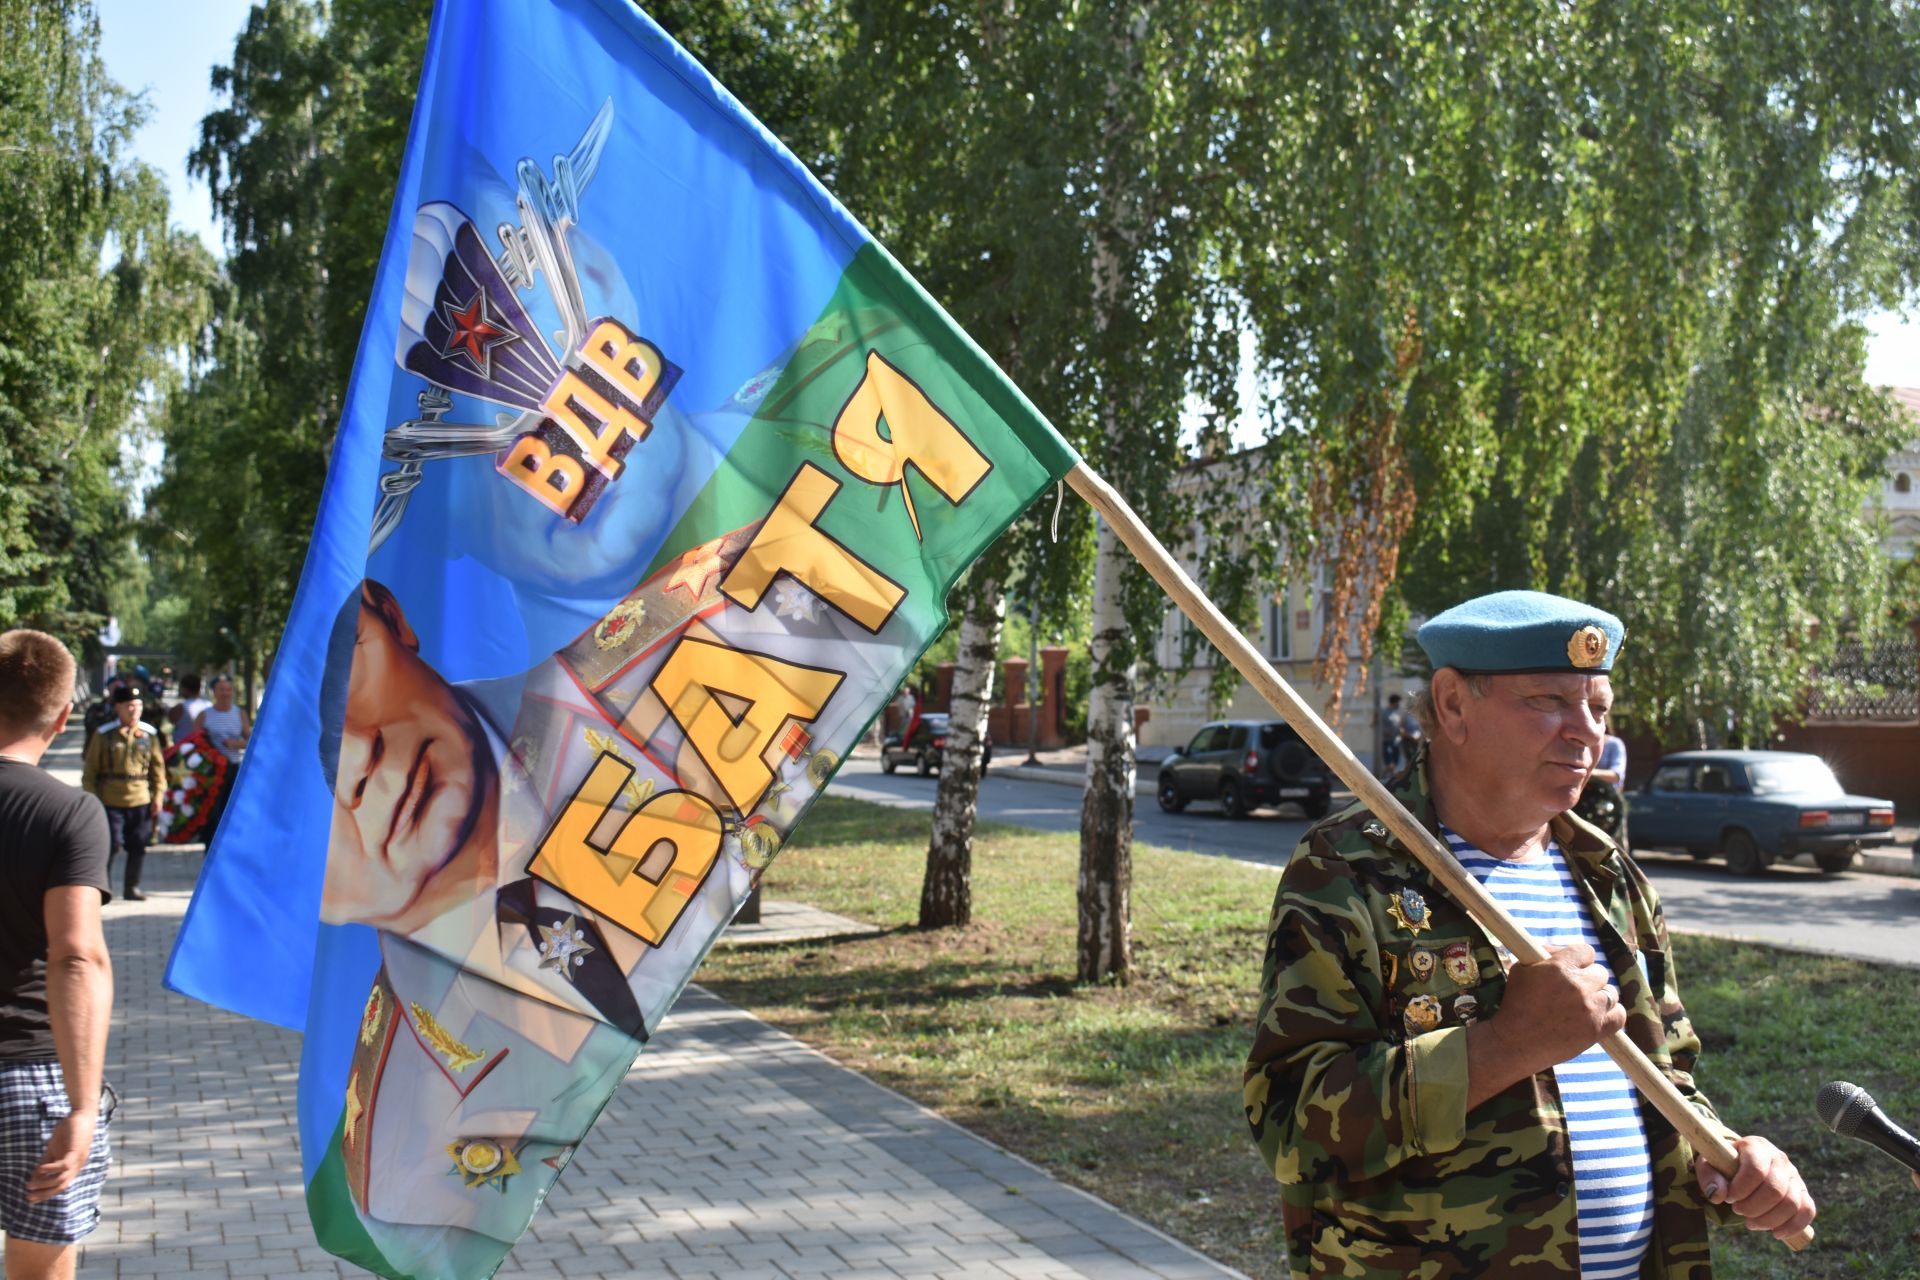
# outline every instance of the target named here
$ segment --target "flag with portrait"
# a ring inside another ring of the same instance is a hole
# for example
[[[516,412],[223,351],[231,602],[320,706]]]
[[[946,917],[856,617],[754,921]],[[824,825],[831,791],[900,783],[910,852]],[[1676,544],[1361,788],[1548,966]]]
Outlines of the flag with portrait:
[[[505,1257],[718,934],[945,620],[947,592],[973,559],[1076,459],[1021,394],[797,161],[653,23],[624,0],[465,0],[436,10],[402,176],[310,553],[258,725],[168,971],[170,985],[210,1002],[305,1030],[298,1110],[309,1208],[325,1247],[379,1274],[408,1277],[489,1275]],[[672,1161],[677,1129],[662,1129],[653,1157]]]

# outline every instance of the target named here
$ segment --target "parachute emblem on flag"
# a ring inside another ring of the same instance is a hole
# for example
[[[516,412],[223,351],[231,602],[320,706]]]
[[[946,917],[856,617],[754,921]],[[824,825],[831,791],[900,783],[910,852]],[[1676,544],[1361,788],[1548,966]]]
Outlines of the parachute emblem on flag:
[[[578,524],[625,468],[624,458],[651,430],[652,420],[683,371],[641,335],[613,316],[588,317],[567,231],[578,223],[579,197],[597,168],[614,116],[610,99],[600,109],[571,153],[554,156],[551,182],[529,157],[518,162],[516,206],[521,221],[499,225],[500,253],[491,253],[471,219],[451,202],[429,201],[416,214],[395,360],[431,384],[418,396],[419,415],[389,429],[384,455],[404,465],[383,481],[384,499],[375,523],[374,547],[395,527],[426,460],[494,453],[499,474],[564,519]],[[537,275],[546,278],[548,300],[560,318],[558,356],[519,295],[533,290]],[[447,420],[456,392],[512,409],[487,426]]]

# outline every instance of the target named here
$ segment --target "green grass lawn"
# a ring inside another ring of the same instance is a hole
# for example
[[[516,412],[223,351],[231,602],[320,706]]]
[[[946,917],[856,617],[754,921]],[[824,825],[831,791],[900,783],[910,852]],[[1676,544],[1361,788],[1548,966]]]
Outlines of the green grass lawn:
[[[924,935],[914,929],[930,815],[825,797],[769,872],[768,893],[889,927],[877,937],[820,944],[715,950],[697,977],[704,985],[843,1061],[1254,1277],[1284,1277],[1275,1187],[1247,1138],[1238,1084],[1254,1018],[1264,927],[1278,873],[1222,859],[1135,846],[1134,981],[1125,987],[1074,984],[1076,837],[985,824],[975,842],[973,927]],[[1701,1082],[1736,1129],[1764,1133],[1794,1156],[1822,1206],[1817,1244],[1803,1256],[1732,1229],[1715,1236],[1719,1276],[1920,1277],[1920,1195],[1889,1160],[1826,1132],[1812,1115],[1813,1096],[1824,1079],[1844,1077],[1868,1088],[1895,1117],[1920,1114],[1920,973],[1700,939],[1676,943],[1683,993],[1708,1042]]]

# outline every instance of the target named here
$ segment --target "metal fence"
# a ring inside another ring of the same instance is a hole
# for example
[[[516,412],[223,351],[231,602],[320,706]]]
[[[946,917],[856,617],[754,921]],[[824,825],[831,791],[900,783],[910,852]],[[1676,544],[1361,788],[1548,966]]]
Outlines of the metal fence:
[[[1920,720],[1920,645],[1911,633],[1885,637],[1868,648],[1855,641],[1846,641],[1832,660],[1817,672],[1808,692],[1806,721],[1862,721],[1895,722]]]

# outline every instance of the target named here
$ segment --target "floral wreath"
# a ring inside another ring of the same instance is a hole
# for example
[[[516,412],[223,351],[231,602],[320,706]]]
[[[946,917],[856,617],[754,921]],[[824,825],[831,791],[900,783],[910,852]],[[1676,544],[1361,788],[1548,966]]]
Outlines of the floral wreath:
[[[156,841],[166,843],[188,843],[199,837],[211,818],[215,801],[226,787],[233,765],[214,745],[203,729],[179,739],[165,754],[169,777],[176,780],[169,786],[156,832]]]

